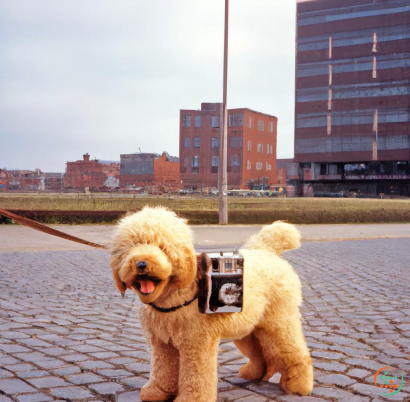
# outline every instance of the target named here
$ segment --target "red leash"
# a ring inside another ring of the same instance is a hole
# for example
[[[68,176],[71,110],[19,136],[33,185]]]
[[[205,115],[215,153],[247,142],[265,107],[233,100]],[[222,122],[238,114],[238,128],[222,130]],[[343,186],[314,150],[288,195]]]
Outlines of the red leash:
[[[60,231],[49,227],[32,220],[12,213],[5,210],[0,209],[0,214],[5,216],[23,225],[44,233],[45,233],[71,241],[83,244],[99,249],[107,249],[107,247],[102,245],[87,241]]]

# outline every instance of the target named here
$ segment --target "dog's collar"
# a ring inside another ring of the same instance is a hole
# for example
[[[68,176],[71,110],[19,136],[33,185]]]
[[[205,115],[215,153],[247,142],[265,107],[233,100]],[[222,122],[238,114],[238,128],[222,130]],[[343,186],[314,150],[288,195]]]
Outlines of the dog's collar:
[[[186,301],[184,304],[168,308],[162,308],[157,306],[153,303],[149,303],[149,305],[159,312],[166,313],[173,312],[181,308],[189,305],[193,302],[198,298],[198,293],[194,298],[189,301]]]

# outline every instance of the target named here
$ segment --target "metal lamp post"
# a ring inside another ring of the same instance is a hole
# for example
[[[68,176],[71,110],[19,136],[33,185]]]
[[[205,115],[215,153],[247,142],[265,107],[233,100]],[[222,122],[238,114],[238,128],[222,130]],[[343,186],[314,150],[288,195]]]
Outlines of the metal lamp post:
[[[223,84],[223,103],[221,104],[220,117],[220,165],[218,170],[219,174],[219,224],[222,225],[228,224],[228,211],[227,188],[227,129],[228,125],[227,102],[227,84],[228,62],[228,32],[229,10],[229,0],[225,0],[225,22],[224,45],[224,61]]]

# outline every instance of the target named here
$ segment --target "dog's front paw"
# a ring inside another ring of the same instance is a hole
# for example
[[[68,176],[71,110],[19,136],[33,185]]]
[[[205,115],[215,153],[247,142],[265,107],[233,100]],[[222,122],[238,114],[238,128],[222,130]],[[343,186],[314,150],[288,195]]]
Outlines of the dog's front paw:
[[[265,372],[265,368],[263,364],[258,365],[252,362],[249,362],[239,369],[239,377],[249,381],[255,381],[260,380],[263,376]]]
[[[159,402],[168,401],[172,396],[172,395],[166,392],[159,387],[154,383],[148,383],[142,387],[142,388],[140,392],[140,400],[144,402]]]
[[[304,396],[308,395],[312,391],[313,387],[313,370],[312,365],[308,364],[303,365],[293,366],[283,373],[280,381],[280,385],[284,391],[288,394],[298,394]]]

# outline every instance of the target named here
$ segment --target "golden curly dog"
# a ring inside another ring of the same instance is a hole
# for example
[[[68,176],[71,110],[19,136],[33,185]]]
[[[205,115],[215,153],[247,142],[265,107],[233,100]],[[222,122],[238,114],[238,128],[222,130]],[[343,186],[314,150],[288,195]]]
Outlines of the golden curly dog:
[[[217,398],[217,352],[220,339],[233,339],[236,346],[250,361],[240,369],[239,376],[247,380],[268,380],[276,371],[281,373],[280,385],[286,393],[308,395],[313,389],[313,372],[309,351],[303,334],[299,309],[302,299],[300,280],[289,263],[278,256],[283,252],[300,246],[300,233],[291,225],[280,222],[264,227],[260,233],[251,237],[241,252],[245,259],[244,276],[244,307],[242,313],[200,314],[198,307],[197,293],[200,276],[190,228],[184,219],[177,217],[175,213],[162,207],[146,207],[141,211],[125,217],[118,223],[113,239],[111,263],[117,288],[123,294],[127,288],[133,288],[141,300],[140,319],[152,345],[152,369],[149,380],[140,393],[142,401],[164,401],[176,396],[175,402],[214,402]],[[155,308],[166,309],[180,306],[175,311],[164,313]]]

